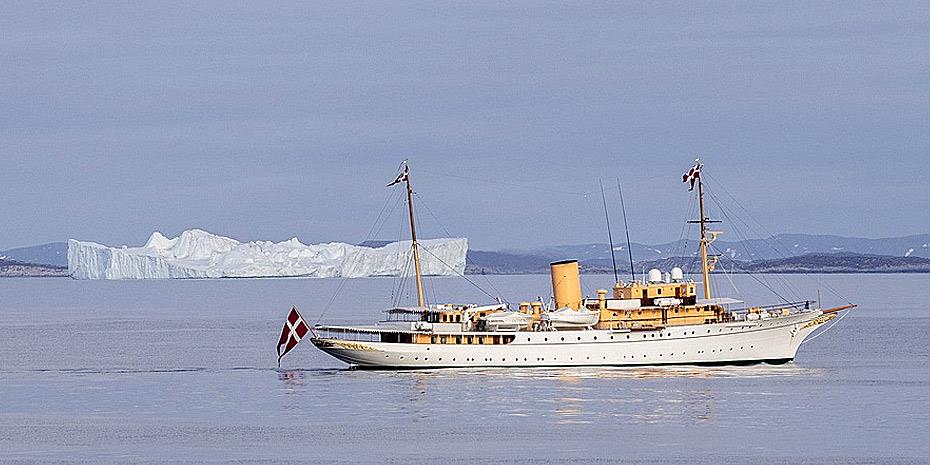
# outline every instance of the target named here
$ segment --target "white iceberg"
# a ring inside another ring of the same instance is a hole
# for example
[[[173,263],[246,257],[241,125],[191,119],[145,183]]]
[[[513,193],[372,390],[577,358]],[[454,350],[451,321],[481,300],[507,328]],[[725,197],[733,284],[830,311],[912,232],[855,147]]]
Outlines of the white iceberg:
[[[154,279],[177,278],[285,277],[348,277],[399,276],[411,273],[411,241],[394,242],[379,248],[360,246],[345,243],[303,244],[295,238],[282,242],[258,241],[243,243],[233,239],[194,229],[170,239],[155,231],[143,247],[128,247],[114,248],[91,242],[68,240],[68,271],[74,279]],[[419,240],[422,273],[426,275],[444,275],[463,274],[466,263],[467,240],[462,238]]]

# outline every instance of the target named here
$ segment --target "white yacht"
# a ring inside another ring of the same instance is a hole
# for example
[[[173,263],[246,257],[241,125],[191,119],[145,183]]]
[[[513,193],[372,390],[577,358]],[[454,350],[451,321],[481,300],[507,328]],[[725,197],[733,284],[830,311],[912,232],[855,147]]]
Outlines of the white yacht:
[[[539,299],[520,303],[511,309],[507,304],[475,305],[425,304],[414,221],[412,189],[407,165],[392,185],[405,182],[409,212],[418,299],[418,306],[388,309],[386,320],[371,326],[316,326],[310,329],[312,343],[321,350],[357,368],[404,369],[478,367],[638,366],[642,365],[783,363],[792,360],[807,336],[854,304],[825,309],[811,301],[752,306],[734,298],[712,296],[710,278],[717,260],[707,250],[719,233],[709,230],[704,210],[704,191],[699,161],[682,179],[696,187],[700,210],[700,254],[703,282],[688,281],[679,267],[665,274],[652,269],[642,281],[616,282],[612,289],[595,289],[596,297],[583,298],[577,260],[560,261],[551,264],[552,304],[545,304]],[[698,287],[704,295],[698,299]]]

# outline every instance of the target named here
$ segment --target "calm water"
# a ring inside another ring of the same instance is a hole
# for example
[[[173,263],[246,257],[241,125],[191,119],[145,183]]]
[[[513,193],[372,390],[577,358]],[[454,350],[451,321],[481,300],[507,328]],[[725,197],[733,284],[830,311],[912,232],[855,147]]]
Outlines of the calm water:
[[[443,370],[420,372],[350,371],[306,342],[285,358],[282,371],[275,368],[274,346],[289,305],[297,304],[308,319],[316,320],[341,280],[74,281],[66,279],[0,279],[0,463],[515,463],[916,463],[930,463],[930,275],[772,276],[767,281],[784,294],[789,287],[814,297],[821,288],[826,303],[843,303],[829,288],[863,305],[831,330],[802,347],[795,363],[779,366],[695,368],[512,370]],[[391,300],[392,279],[348,279],[324,322],[369,322]],[[498,289],[513,302],[548,293],[548,275],[472,278],[485,289]],[[431,279],[430,291],[460,301],[481,301],[482,294],[460,279]],[[772,295],[750,278],[741,275],[721,287],[736,287],[745,298],[772,300]],[[587,276],[584,289],[609,286],[609,276]]]

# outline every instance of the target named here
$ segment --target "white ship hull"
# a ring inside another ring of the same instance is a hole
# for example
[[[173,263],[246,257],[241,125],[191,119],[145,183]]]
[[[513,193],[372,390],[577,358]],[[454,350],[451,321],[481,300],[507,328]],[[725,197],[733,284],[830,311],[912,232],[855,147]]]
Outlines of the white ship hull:
[[[818,327],[836,315],[812,310],[767,320],[681,326],[646,331],[594,330],[573,330],[496,333],[492,334],[514,335],[515,339],[507,344],[489,345],[421,344],[357,341],[329,338],[313,338],[313,345],[356,368],[397,369],[492,367],[630,366],[684,364],[741,364],[762,362],[781,363],[793,360],[802,342]]]

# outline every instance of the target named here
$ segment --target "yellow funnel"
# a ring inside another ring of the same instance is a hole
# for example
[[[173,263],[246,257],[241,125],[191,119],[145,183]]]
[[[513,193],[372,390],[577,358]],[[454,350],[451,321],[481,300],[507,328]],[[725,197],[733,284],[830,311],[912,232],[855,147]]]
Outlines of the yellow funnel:
[[[579,268],[577,260],[567,260],[551,263],[550,265],[553,291],[556,308],[568,307],[578,310],[581,306],[582,298],[579,274]]]

